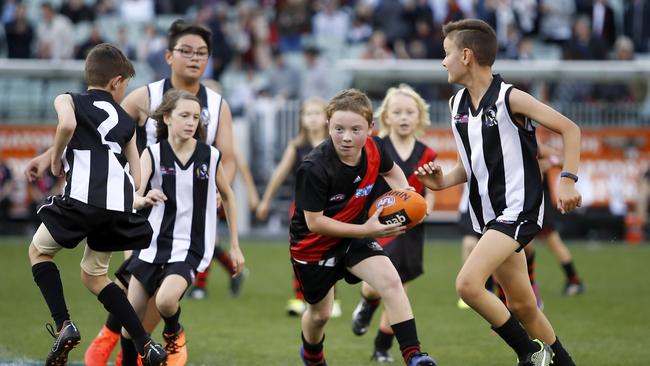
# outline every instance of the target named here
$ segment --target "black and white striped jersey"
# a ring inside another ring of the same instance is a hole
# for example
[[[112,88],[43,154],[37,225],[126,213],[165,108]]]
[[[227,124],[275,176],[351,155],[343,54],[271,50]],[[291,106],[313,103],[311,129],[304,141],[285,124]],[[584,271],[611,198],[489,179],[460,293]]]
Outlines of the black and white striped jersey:
[[[149,181],[151,188],[159,189],[167,196],[167,200],[152,207],[148,215],[148,219],[153,229],[152,243],[148,248],[135,253],[138,258],[146,262],[160,264],[175,262],[187,262],[200,273],[206,269],[212,258],[216,236],[217,212],[217,198],[216,175],[221,153],[215,148],[198,141],[193,156],[183,165],[177,158],[167,140],[164,140],[148,147],[145,153],[150,154],[152,165],[152,174]]]
[[[125,154],[124,149],[135,133],[135,121],[114,100],[109,92],[93,89],[83,93],[71,94],[74,104],[76,127],[72,137],[63,154],[63,164],[66,175],[66,183],[63,195],[93,206],[116,211],[133,212],[134,183],[129,171],[129,167]]]
[[[204,142],[209,145],[214,145],[219,122],[221,106],[223,99],[221,95],[212,90],[201,85],[197,96],[201,103],[201,119],[206,131],[206,139]],[[162,79],[148,84],[147,88],[149,95],[149,106],[150,112],[154,112],[162,102],[164,94],[173,87],[169,79]],[[139,151],[143,151],[145,147],[156,143],[156,121],[148,117],[144,127],[146,139],[142,135],[138,140],[138,147]]]
[[[537,158],[537,144],[535,136],[535,129],[528,120],[525,127],[517,123],[510,109],[509,100],[512,85],[505,83],[499,75],[494,75],[491,84],[475,110],[468,91],[462,88],[452,99],[451,125],[468,179],[470,212],[475,232],[482,232],[486,224],[494,220],[501,222],[512,223],[525,221],[537,223],[541,228],[543,220],[543,195],[542,180]]]

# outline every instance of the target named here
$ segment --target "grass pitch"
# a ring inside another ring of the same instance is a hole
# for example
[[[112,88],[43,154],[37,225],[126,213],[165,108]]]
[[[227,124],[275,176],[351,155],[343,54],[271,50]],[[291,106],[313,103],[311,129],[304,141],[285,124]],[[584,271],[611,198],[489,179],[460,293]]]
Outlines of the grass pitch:
[[[548,250],[538,245],[537,275],[548,316],[560,337],[578,365],[603,365],[634,366],[645,365],[650,357],[648,342],[650,298],[650,246],[631,247],[621,243],[594,244],[570,243],[578,270],[588,286],[586,293],[578,297],[564,298],[560,294],[563,283],[562,271]],[[181,320],[187,331],[190,365],[273,365],[284,366],[299,365],[300,327],[299,319],[285,316],[284,306],[291,293],[291,272],[286,242],[257,242],[243,241],[242,245],[250,272],[240,298],[233,299],[228,296],[228,278],[217,264],[210,277],[208,298],[204,301],[186,300],[182,302]],[[436,241],[428,243],[425,249],[425,274],[411,285],[409,291],[423,348],[436,357],[441,366],[506,366],[517,364],[514,354],[489,328],[488,324],[472,311],[457,309],[454,280],[460,265],[460,245],[458,241]],[[33,281],[27,255],[28,239],[6,239],[0,239],[0,325],[0,364],[42,364],[52,341],[44,326],[51,319],[46,305]],[[79,262],[83,249],[79,248],[61,252],[57,259],[70,312],[82,335],[82,344],[70,354],[71,364],[82,364],[84,351],[107,317],[102,305],[83,287],[79,279]],[[369,333],[362,337],[353,336],[350,327],[351,312],[359,299],[358,287],[340,283],[337,289],[343,308],[343,317],[330,320],[326,332],[325,352],[329,365],[372,365],[370,358],[378,317],[374,319]],[[119,264],[122,254],[114,254],[111,270]],[[392,351],[397,365],[402,364],[395,344]],[[160,326],[153,335],[161,341]]]

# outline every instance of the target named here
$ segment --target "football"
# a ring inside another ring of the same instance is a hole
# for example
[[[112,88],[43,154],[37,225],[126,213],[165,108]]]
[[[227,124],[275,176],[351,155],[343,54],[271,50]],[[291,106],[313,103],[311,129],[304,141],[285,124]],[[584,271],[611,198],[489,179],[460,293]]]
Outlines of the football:
[[[407,230],[420,223],[426,214],[427,205],[425,200],[421,195],[414,191],[403,189],[392,190],[384,194],[375,200],[369,210],[369,216],[372,216],[378,208],[383,207],[383,211],[380,213],[379,220],[383,224],[399,223],[406,226]]]

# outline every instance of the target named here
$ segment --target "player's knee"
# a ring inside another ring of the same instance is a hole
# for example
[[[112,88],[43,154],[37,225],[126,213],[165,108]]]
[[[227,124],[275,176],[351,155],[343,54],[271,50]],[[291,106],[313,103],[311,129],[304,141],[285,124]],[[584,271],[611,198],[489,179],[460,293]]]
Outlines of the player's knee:
[[[463,299],[471,299],[479,296],[480,292],[485,289],[481,286],[476,286],[475,283],[479,283],[479,281],[473,281],[467,276],[459,275],[456,280],[455,286],[457,294]]]
[[[111,282],[106,275],[92,275],[88,273],[82,269],[80,272],[80,277],[82,282],[87,289],[94,294],[97,295]]]
[[[169,294],[164,293],[159,291],[156,297],[156,306],[161,314],[169,314],[169,316],[173,315],[177,311],[179,299]]]
[[[317,310],[311,309],[306,314],[309,318],[310,322],[311,322],[318,327],[324,327],[331,317],[331,309],[321,309]]]
[[[378,293],[382,297],[388,297],[396,293],[399,293],[404,291],[402,283],[400,277],[397,274],[393,275],[384,277],[377,289]]]
[[[508,307],[511,312],[519,319],[523,321],[532,317],[536,315],[538,310],[534,297],[532,300],[515,300],[509,299],[508,303]]]

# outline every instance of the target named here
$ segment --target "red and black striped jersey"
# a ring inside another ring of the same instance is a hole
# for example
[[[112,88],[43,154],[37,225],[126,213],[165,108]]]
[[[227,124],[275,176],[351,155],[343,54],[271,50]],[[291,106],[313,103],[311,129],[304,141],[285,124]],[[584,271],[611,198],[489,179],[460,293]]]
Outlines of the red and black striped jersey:
[[[393,161],[385,150],[381,139],[368,137],[359,163],[355,166],[349,166],[340,161],[330,139],[313,149],[298,168],[296,179],[295,196],[296,209],[291,219],[290,226],[290,232],[291,254],[294,259],[305,261],[317,261],[323,258],[326,253],[344,238],[328,237],[311,232],[307,226],[304,215],[304,211],[317,212],[323,211],[324,215],[345,223],[361,224],[366,216],[366,201],[380,173],[388,172],[393,166]]]

